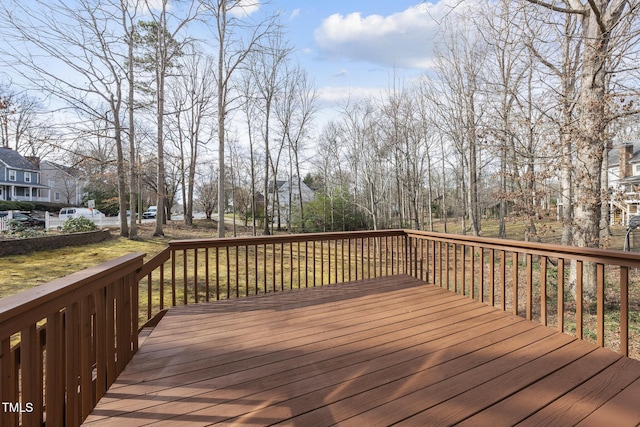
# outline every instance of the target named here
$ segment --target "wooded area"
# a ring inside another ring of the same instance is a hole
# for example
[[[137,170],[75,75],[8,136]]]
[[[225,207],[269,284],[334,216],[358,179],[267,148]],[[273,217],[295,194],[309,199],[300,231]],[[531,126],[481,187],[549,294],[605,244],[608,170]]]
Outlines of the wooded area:
[[[370,97],[349,97],[331,118],[321,123],[321,91],[296,60],[296,52],[287,38],[285,20],[269,3],[243,0],[128,1],[124,0],[61,0],[44,3],[4,2],[0,5],[2,88],[0,109],[2,144],[29,156],[58,158],[85,171],[89,198],[117,205],[116,211],[132,210],[129,224],[122,215],[121,235],[136,237],[135,212],[150,204],[167,207],[158,210],[156,234],[163,234],[164,213],[182,203],[187,224],[192,221],[194,209],[218,215],[220,237],[224,234],[224,212],[232,212],[253,227],[254,233],[270,234],[274,228],[296,231],[345,230],[363,228],[409,227],[430,230],[435,220],[444,222],[446,230],[479,235],[483,217],[492,214],[501,219],[501,237],[507,237],[505,222],[514,218],[527,223],[526,239],[537,239],[536,218],[554,214],[557,202],[562,206],[563,244],[598,247],[608,228],[607,149],[637,139],[638,35],[638,1],[604,0],[455,2],[440,22],[436,54],[419,78],[405,78],[402,69],[393,70],[386,89]],[[275,189],[279,180],[289,182],[286,210]],[[301,195],[302,178],[315,193],[314,201],[304,204]]]

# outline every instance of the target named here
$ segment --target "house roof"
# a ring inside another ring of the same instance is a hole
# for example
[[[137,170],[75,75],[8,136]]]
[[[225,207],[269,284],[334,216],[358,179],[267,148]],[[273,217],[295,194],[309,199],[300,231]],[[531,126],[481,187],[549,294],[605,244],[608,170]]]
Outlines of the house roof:
[[[81,171],[79,169],[62,165],[60,164],[49,161],[45,161],[46,164],[51,165],[51,167],[55,168],[75,178],[77,178],[81,175]]]
[[[5,147],[0,147],[0,162],[4,163],[8,167],[13,169],[17,169],[31,171],[38,171],[37,167],[26,159],[16,151],[12,149]]]
[[[279,189],[285,184],[288,182],[285,180],[277,180],[276,183],[276,188]],[[270,182],[268,187],[268,191],[271,192],[273,192],[273,182]]]

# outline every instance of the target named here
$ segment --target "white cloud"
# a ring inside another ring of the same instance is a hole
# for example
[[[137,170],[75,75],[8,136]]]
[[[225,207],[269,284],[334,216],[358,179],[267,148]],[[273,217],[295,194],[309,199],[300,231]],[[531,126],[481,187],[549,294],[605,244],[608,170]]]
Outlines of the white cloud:
[[[229,12],[232,15],[238,17],[247,17],[260,9],[261,5],[260,0],[239,0],[237,4],[233,6]]]
[[[407,68],[427,68],[432,64],[433,50],[433,43],[440,29],[440,21],[453,9],[460,4],[460,0],[441,0],[438,4],[422,3],[390,16],[373,15],[363,16],[358,12],[346,15],[336,14],[329,16],[315,32],[315,39],[322,55],[332,60],[347,60],[364,61],[380,65]]]
[[[300,15],[301,11],[302,10],[298,8],[293,10],[289,18],[290,21],[294,19],[298,16]]]

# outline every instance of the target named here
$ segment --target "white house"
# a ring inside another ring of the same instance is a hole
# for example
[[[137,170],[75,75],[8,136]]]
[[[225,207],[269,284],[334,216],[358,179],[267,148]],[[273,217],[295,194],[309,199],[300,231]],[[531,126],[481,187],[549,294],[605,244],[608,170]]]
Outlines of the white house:
[[[609,150],[607,159],[608,163],[608,182],[611,195],[610,203],[611,219],[611,223],[619,223],[626,224],[631,216],[640,214],[640,141],[635,141],[630,143],[617,146]]]
[[[43,160],[40,164],[40,170],[42,182],[47,183],[50,189],[48,202],[67,204],[73,206],[80,206],[82,203],[83,193],[82,189],[86,184],[84,179],[80,171],[74,168]]]
[[[301,179],[298,187],[298,177],[294,177],[290,180],[276,180],[275,192],[273,182],[269,186],[270,201],[276,200],[280,208],[272,213],[273,223],[275,224],[288,225],[290,218],[289,206],[298,206],[301,198],[303,203],[310,202],[314,197],[314,191],[309,188]],[[280,217],[277,215],[279,210]]]

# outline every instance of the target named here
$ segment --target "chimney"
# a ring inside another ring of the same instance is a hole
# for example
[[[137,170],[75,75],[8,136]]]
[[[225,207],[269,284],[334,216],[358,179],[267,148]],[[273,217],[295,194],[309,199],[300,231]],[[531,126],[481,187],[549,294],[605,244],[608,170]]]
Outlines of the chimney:
[[[630,161],[633,156],[633,144],[626,144],[619,147],[619,175],[621,180],[627,177],[632,175],[631,166]]]

